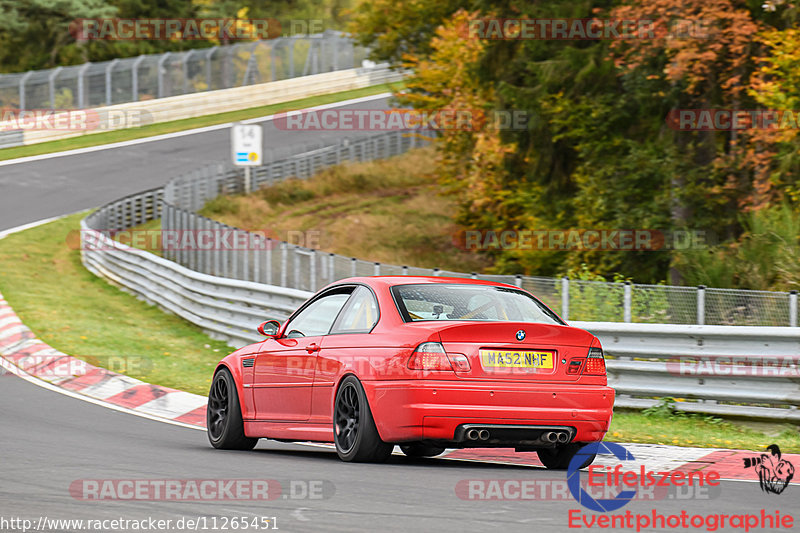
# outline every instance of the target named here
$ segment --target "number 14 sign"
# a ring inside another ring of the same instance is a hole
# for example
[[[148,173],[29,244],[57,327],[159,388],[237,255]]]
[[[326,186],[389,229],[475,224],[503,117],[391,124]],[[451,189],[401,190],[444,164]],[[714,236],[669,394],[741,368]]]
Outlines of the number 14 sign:
[[[263,135],[262,130],[262,126],[256,125],[234,124],[231,131],[232,155],[233,164],[237,166],[242,166],[249,167],[262,165],[262,139]]]

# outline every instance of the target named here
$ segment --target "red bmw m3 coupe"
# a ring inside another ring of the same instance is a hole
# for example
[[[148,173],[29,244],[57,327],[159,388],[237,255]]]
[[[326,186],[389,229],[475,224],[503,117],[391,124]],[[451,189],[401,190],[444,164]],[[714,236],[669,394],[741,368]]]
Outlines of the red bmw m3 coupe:
[[[207,410],[208,437],[216,449],[251,449],[260,437],[286,441],[333,442],[342,461],[384,461],[397,444],[406,455],[418,457],[436,456],[448,448],[514,448],[518,451],[536,451],[546,468],[564,469],[581,446],[603,439],[612,417],[614,390],[608,387],[603,349],[594,334],[569,326],[533,295],[514,286],[478,280],[434,277],[387,276],[343,279],[321,290],[301,306],[284,324],[269,320],[257,328],[267,339],[232,352],[219,363],[213,378]]]

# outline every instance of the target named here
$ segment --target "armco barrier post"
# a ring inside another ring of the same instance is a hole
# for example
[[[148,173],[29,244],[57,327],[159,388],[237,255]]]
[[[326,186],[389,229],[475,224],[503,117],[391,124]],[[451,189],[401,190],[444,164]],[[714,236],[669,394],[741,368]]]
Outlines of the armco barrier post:
[[[561,315],[562,319],[566,321],[569,320],[569,277],[563,277],[561,281]]]
[[[797,316],[798,290],[792,290],[789,294],[789,323],[790,327],[797,327]]]

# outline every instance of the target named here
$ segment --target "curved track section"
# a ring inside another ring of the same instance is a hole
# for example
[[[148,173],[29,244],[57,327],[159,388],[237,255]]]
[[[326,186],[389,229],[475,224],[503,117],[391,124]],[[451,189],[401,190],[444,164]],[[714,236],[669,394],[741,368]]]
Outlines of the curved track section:
[[[169,530],[233,530],[231,519],[252,521],[284,531],[567,531],[577,529],[624,529],[600,520],[609,514],[594,513],[579,504],[567,491],[565,475],[529,465],[489,463],[459,458],[415,460],[396,455],[383,465],[344,464],[329,447],[262,442],[251,452],[228,452],[211,449],[203,432],[130,415],[47,390],[7,372],[0,378],[0,445],[3,467],[0,477],[0,531],[22,531],[19,519],[31,520],[29,527],[41,531],[131,531],[115,520],[170,520]],[[127,194],[162,184],[167,176],[228,156],[228,133],[225,128],[113,148],[3,165],[0,181],[0,229],[95,206]],[[780,496],[762,492],[757,483],[725,482],[706,493],[666,491],[630,503],[614,515],[666,516],[684,511],[705,516],[712,513],[770,515],[791,513],[797,500],[796,485]],[[267,481],[269,498],[234,498],[180,501],[174,497],[124,498],[121,490],[98,501],[86,501],[93,487],[121,487],[120,482],[137,480],[155,484],[186,480],[221,482],[251,480]],[[288,148],[299,143],[321,141],[308,135],[277,131],[267,122],[265,132],[267,146]],[[639,524],[642,531],[673,529],[656,522],[655,526]],[[352,105],[386,107],[386,98]],[[98,529],[86,520],[107,520]],[[85,521],[68,524],[51,522],[56,519]],[[623,524],[636,532],[636,522]]]

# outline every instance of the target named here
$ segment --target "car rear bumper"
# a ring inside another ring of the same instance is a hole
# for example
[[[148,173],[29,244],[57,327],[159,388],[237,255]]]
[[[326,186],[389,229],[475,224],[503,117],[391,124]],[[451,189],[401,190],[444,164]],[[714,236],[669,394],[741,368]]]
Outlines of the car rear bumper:
[[[574,428],[572,442],[592,442],[602,440],[611,421],[615,392],[611,387],[592,385],[466,381],[405,380],[401,381],[362,381],[380,437],[387,442],[403,442],[425,440],[449,441],[465,446],[480,446],[481,442],[465,442],[461,436],[464,430],[459,428],[466,424],[479,425],[554,426]]]

